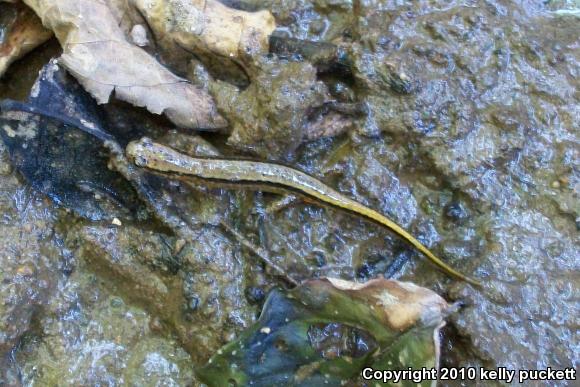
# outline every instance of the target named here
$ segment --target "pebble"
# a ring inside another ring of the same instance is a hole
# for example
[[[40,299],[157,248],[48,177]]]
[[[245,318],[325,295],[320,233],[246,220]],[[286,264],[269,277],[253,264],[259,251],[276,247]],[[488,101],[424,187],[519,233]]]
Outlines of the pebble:
[[[131,38],[134,44],[140,47],[143,47],[149,45],[150,43],[147,36],[147,32],[144,26],[140,24],[137,24],[132,28],[131,33]]]
[[[28,277],[33,275],[34,274],[34,270],[31,266],[27,265],[23,265],[19,267],[18,267],[16,271],[17,275],[24,276]]]

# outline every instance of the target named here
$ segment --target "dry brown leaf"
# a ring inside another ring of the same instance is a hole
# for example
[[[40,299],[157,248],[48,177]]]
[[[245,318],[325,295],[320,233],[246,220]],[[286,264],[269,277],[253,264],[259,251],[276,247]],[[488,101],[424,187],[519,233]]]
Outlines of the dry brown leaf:
[[[375,311],[385,325],[391,329],[403,331],[414,325],[420,324],[426,326],[438,326],[442,324],[445,311],[449,309],[448,303],[437,294],[429,289],[418,286],[410,282],[382,279],[375,279],[362,284],[335,278],[326,279],[336,288],[349,294],[355,300],[374,306]]]
[[[116,97],[137,106],[146,107],[151,113],[164,114],[176,125],[188,128],[216,129],[227,126],[227,122],[218,114],[211,98],[205,91],[172,73],[142,49],[129,43],[108,3],[91,0],[24,0],[40,17],[44,25],[55,33],[64,51],[60,62],[95,98],[99,103],[107,103],[113,91]]]
[[[173,43],[182,48],[200,55],[208,55],[222,58],[227,62],[232,61],[245,67],[249,66],[254,56],[268,53],[268,40],[270,35],[276,27],[273,15],[268,11],[248,12],[232,9],[215,0],[130,0],[145,18],[157,37],[161,44]]]
[[[44,28],[40,20],[31,9],[22,4],[17,3],[13,5],[3,5],[2,11],[11,11],[14,15],[13,19],[9,22],[9,25],[0,27],[6,29],[6,34],[2,42],[0,40],[0,77],[4,74],[7,69],[12,63],[48,40],[52,35],[51,31]],[[12,9],[3,9],[9,7]]]

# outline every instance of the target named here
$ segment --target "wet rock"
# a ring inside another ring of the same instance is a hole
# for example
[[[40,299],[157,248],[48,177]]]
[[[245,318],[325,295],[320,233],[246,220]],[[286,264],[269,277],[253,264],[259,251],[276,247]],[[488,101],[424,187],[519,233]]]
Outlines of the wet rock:
[[[525,10],[512,4],[510,10],[497,4],[488,8],[436,11],[427,3],[419,3],[410,9],[392,5],[389,11],[391,18],[388,28],[370,24],[361,26],[375,31],[370,36],[394,44],[363,49],[357,57],[358,80],[374,80],[381,60],[386,54],[408,72],[418,76],[422,86],[413,94],[394,98],[375,84],[368,93],[369,116],[361,132],[367,134],[385,133],[413,153],[416,157],[401,157],[397,176],[412,176],[407,182],[420,203],[425,196],[435,200],[430,217],[446,258],[462,262],[458,267],[479,267],[474,275],[486,278],[486,291],[478,292],[457,284],[449,290],[454,298],[468,300],[470,307],[454,317],[461,336],[469,342],[474,355],[458,355],[460,365],[489,364],[517,369],[546,367],[549,363],[568,368],[578,361],[571,338],[575,327],[571,322],[577,308],[570,285],[578,281],[577,229],[574,222],[579,207],[571,202],[572,189],[561,183],[560,176],[570,183],[577,174],[566,160],[578,160],[578,132],[577,83],[572,75],[579,61],[570,67],[567,54],[574,50],[579,27],[563,20],[554,25],[538,4]],[[467,205],[457,205],[445,198],[451,192],[459,193]],[[547,59],[561,57],[568,65],[557,64]],[[559,35],[557,45],[548,40],[552,33]],[[424,272],[419,275],[425,279],[430,277]]]
[[[369,257],[364,261],[362,265],[357,268],[357,279],[363,283],[371,279],[376,278],[382,275],[386,271],[387,267],[387,262],[386,257],[376,256],[372,256],[374,257]]]
[[[0,224],[0,384],[11,384],[16,382],[16,373],[9,373],[13,365],[8,355],[20,342],[22,336],[29,332],[34,317],[39,317],[55,290],[57,281],[62,275],[61,268],[62,264],[61,251],[55,244],[55,217],[50,207],[49,202],[19,182],[15,175],[9,172],[4,149],[0,149],[0,170],[7,172],[0,176],[0,212],[2,216]]]
[[[12,173],[13,169],[13,167],[9,161],[9,155],[7,150],[4,144],[0,142],[0,176],[5,177],[3,176],[8,176]]]
[[[205,360],[211,355],[212,349],[223,344],[225,340],[254,319],[254,311],[243,297],[244,287],[243,266],[236,257],[237,249],[227,237],[210,228],[198,231],[196,239],[181,248],[177,256],[173,255],[175,239],[169,236],[151,231],[146,232],[134,226],[124,225],[120,227],[78,224],[68,232],[67,244],[73,252],[83,263],[83,270],[95,273],[101,281],[108,281],[115,284],[115,290],[129,301],[128,307],[141,306],[149,313],[160,318],[169,328],[169,332],[177,336],[185,349],[189,351],[195,361]],[[170,265],[178,265],[179,273],[169,270]],[[115,300],[110,306],[115,309],[121,307]]]
[[[243,273],[252,265],[253,256],[244,254],[243,261],[238,247],[230,241],[228,237],[217,230],[206,229],[198,232],[198,237],[185,247],[181,255],[184,263],[182,267],[184,306],[183,322],[176,326],[176,331],[183,341],[185,348],[189,350],[195,362],[206,361],[216,348],[225,343],[254,321],[256,312],[244,295],[246,289],[251,289],[253,280],[245,277]]]
[[[59,284],[59,290],[40,322],[40,336],[30,337],[16,355],[23,384],[62,385],[127,383],[133,385],[189,385],[195,381],[190,357],[169,335],[152,332],[150,328],[152,317],[145,310],[131,305],[118,296],[116,286],[108,280],[90,273],[82,266],[69,278]]]
[[[161,277],[151,269],[156,269],[161,272],[169,272],[176,259],[171,252],[172,238],[166,235],[151,232],[147,232],[131,226],[112,226],[84,225],[80,223],[75,227],[71,227],[67,235],[66,244],[77,256],[93,268],[93,270],[101,273],[110,279],[116,278],[128,294],[134,294],[134,300],[148,303],[158,310],[162,309],[167,300],[169,290]]]
[[[378,143],[376,147],[370,146],[365,148],[365,153],[360,155],[349,172],[352,178],[352,182],[356,184],[356,191],[360,193],[359,201],[373,201],[372,207],[379,209],[394,220],[403,227],[408,227],[416,216],[417,209],[417,203],[408,187],[396,175],[389,166],[389,164],[395,166],[398,160],[395,155],[386,155],[380,153],[388,151]]]
[[[481,293],[454,288],[453,296],[467,300],[470,306],[464,313],[455,316],[454,320],[463,335],[470,337],[479,356],[491,359],[494,363],[515,369],[523,367],[540,369],[554,363],[563,368],[569,367],[578,360],[572,343],[575,332],[574,327],[578,306],[574,299],[574,288],[575,274],[580,267],[574,242],[574,230],[556,230],[550,220],[535,210],[517,209],[507,210],[494,214],[490,238],[489,258],[482,266],[489,274],[488,291]],[[494,294],[502,294],[501,298],[496,298]],[[516,330],[512,324],[518,325]]]
[[[246,90],[240,92],[235,88],[220,82],[214,83],[210,89],[221,109],[231,123],[233,130],[228,140],[228,144],[241,150],[257,154],[264,158],[281,159],[292,153],[307,135],[305,131],[309,113],[319,107],[328,99],[326,86],[316,79],[316,69],[309,64],[302,62],[283,62],[268,58],[261,63],[261,71]]]
[[[352,102],[355,100],[355,96],[354,92],[351,87],[343,82],[339,81],[335,81],[329,84],[329,91],[334,98],[340,102]]]

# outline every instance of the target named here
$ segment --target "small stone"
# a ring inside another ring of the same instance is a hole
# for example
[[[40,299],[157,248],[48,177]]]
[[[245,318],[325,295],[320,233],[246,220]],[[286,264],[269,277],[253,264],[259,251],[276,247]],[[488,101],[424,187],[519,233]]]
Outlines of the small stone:
[[[119,220],[119,219],[115,217],[112,221],[111,223],[116,226],[121,226],[122,224],[121,220]]]
[[[323,252],[319,251],[313,251],[306,259],[308,263],[317,267],[323,267],[327,264],[326,258]]]
[[[175,242],[174,248],[173,250],[173,254],[179,254],[185,245],[186,244],[186,240],[184,239],[177,239]]]
[[[313,20],[309,26],[309,31],[314,34],[318,35],[323,33],[326,27],[324,20],[320,19],[315,19],[317,20]]]
[[[198,297],[194,297],[189,301],[188,306],[191,311],[193,311],[197,310],[200,304],[200,300]]]
[[[149,41],[147,37],[147,32],[144,26],[140,24],[137,24],[132,28],[131,33],[131,38],[134,44],[140,47],[143,47],[149,45]]]
[[[123,300],[117,297],[115,297],[111,299],[110,303],[111,307],[116,308],[122,307],[124,304]]]
[[[163,330],[163,326],[159,318],[155,317],[150,321],[149,326],[152,332],[160,332]]]
[[[6,162],[0,161],[0,175],[5,176],[6,176],[12,173],[13,170],[11,164],[10,164]]]
[[[265,297],[265,293],[263,289],[259,287],[253,286],[246,289],[246,298],[252,303],[257,304],[263,301]]]
[[[9,161],[8,152],[3,143],[1,141],[0,143],[0,175],[5,176],[9,175],[13,170],[12,165]]]
[[[18,267],[17,272],[16,270],[17,275],[21,276],[26,277],[32,276],[34,273],[34,271],[32,267],[28,265],[25,265]]]
[[[468,209],[461,202],[455,201],[450,202],[445,208],[445,216],[450,220],[456,222],[460,222],[464,221],[469,218],[470,215]]]
[[[329,86],[329,90],[332,96],[341,102],[350,103],[354,102],[356,98],[354,91],[346,84],[340,81],[336,81]]]

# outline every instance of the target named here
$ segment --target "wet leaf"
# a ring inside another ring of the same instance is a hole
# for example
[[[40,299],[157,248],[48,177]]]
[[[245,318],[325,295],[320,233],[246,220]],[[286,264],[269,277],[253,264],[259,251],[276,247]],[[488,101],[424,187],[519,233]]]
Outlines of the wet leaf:
[[[443,299],[431,291],[409,283],[380,279],[361,284],[334,279],[310,280],[290,291],[273,290],[268,297],[258,322],[242,334],[239,339],[221,348],[197,374],[199,378],[210,386],[246,385],[261,386],[291,386],[340,385],[347,380],[359,377],[363,368],[368,366],[378,369],[432,368],[438,366],[438,331],[444,325],[443,315],[449,306]]]
[[[17,169],[33,187],[47,195],[56,203],[72,210],[80,215],[93,220],[118,216],[125,216],[137,210],[139,201],[129,183],[125,181],[121,175],[108,169],[109,150],[104,146],[104,142],[115,143],[114,137],[105,130],[101,114],[94,100],[69,76],[54,61],[52,61],[41,70],[39,78],[33,88],[28,104],[7,100],[0,102],[0,136],[8,148],[12,162]]]
[[[90,0],[26,0],[25,3],[31,7],[42,20],[43,24],[53,31],[64,49],[61,62],[93,96],[100,103],[107,103],[113,91],[116,98],[126,101],[136,106],[145,107],[151,112],[157,114],[164,114],[176,125],[191,128],[213,129],[227,126],[226,121],[218,114],[211,98],[204,90],[173,74],[142,49],[128,42],[125,35],[108,4]]]

